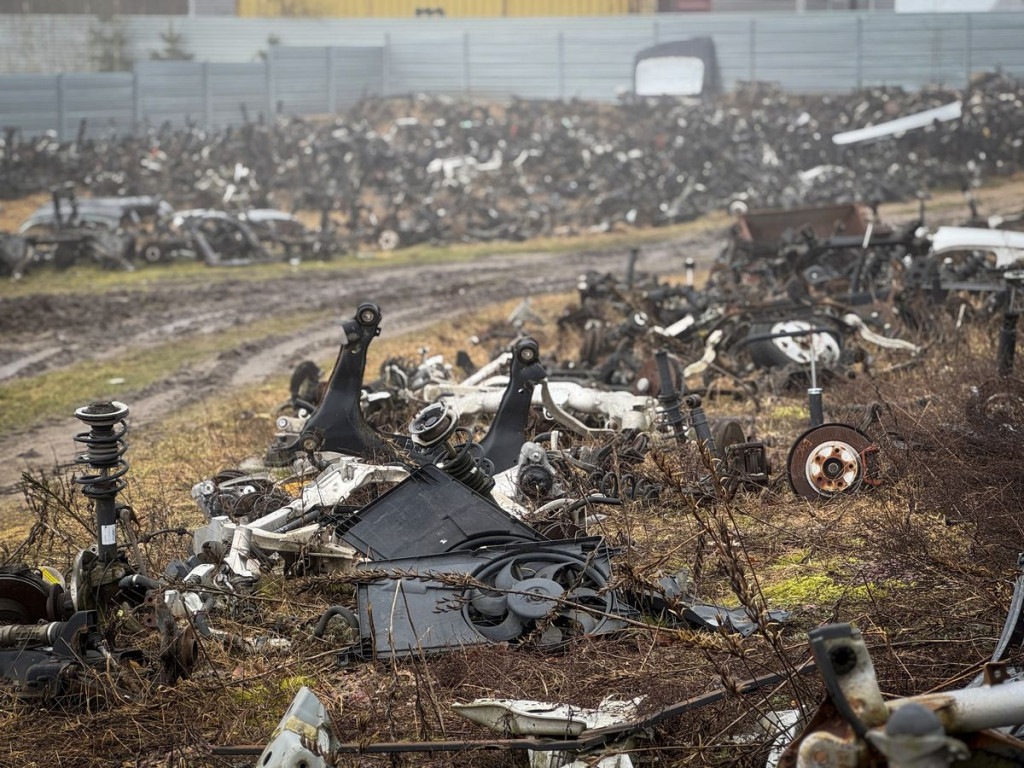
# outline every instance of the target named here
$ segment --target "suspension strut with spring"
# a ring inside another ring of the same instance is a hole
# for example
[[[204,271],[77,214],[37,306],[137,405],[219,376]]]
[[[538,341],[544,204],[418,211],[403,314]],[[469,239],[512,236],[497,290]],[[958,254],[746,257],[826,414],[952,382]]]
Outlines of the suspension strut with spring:
[[[474,443],[471,430],[457,426],[457,414],[445,403],[437,402],[420,411],[410,426],[410,432],[413,443],[436,456],[439,448],[442,458],[437,462],[437,466],[455,479],[483,495],[489,494],[495,484],[494,480],[481,464],[491,464],[486,458],[479,461],[473,456]],[[464,439],[457,445],[450,439],[459,433]]]
[[[124,437],[127,432],[126,419],[130,411],[124,403],[115,401],[94,403],[76,410],[75,416],[91,428],[89,432],[75,434],[74,441],[85,446],[86,452],[76,458],[76,463],[87,465],[96,472],[75,477],[75,483],[81,486],[83,494],[94,502],[97,533],[97,556],[101,562],[110,563],[117,558],[116,524],[117,520],[117,494],[126,487],[124,477],[130,466],[123,456],[127,448]]]
[[[675,388],[667,352],[663,349],[659,349],[654,352],[658,371],[660,393],[658,398],[664,423],[672,429],[675,439],[679,443],[684,443],[688,439],[685,432],[684,417],[680,411],[681,399]]]

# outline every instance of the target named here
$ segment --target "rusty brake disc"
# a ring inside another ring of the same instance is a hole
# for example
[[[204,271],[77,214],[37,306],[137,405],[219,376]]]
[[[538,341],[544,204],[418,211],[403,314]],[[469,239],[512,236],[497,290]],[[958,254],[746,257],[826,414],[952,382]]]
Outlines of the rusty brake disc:
[[[865,482],[867,455],[872,447],[870,439],[858,429],[845,424],[829,423],[809,429],[797,439],[790,451],[787,462],[790,484],[796,494],[807,499],[827,499],[842,493],[854,492]]]

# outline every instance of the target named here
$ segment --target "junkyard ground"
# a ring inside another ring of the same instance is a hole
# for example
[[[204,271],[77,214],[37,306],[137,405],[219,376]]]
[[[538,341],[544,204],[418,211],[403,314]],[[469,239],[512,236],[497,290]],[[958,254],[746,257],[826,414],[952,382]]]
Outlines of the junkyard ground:
[[[315,640],[307,626],[327,605],[351,599],[341,580],[318,577],[286,582],[269,578],[248,615],[239,616],[239,632],[288,636],[295,644],[285,657],[233,654],[207,643],[199,674],[171,689],[139,689],[134,700],[94,710],[49,711],[5,703],[0,729],[12,738],[0,751],[0,765],[60,765],[243,766],[253,760],[211,757],[208,745],[264,742],[299,685],[309,684],[325,699],[343,741],[490,737],[452,715],[449,702],[490,695],[594,705],[606,696],[642,697],[645,711],[806,659],[804,630],[828,620],[852,621],[867,632],[884,692],[904,695],[967,682],[990,652],[1007,606],[1014,554],[1023,545],[1017,476],[1004,475],[999,488],[970,485],[983,473],[1000,473],[1014,452],[983,462],[939,434],[942,423],[957,421],[968,390],[991,367],[992,327],[979,327],[955,347],[906,372],[833,384],[830,402],[903,402],[928,393],[941,395],[925,413],[895,405],[887,416],[905,432],[932,436],[938,449],[895,464],[891,486],[822,507],[796,500],[785,485],[715,507],[694,507],[674,487],[694,466],[667,453],[651,460],[644,470],[667,486],[661,500],[611,509],[600,531],[623,550],[616,572],[623,584],[704,561],[694,574],[701,598],[737,602],[736,585],[754,607],[790,608],[795,618],[781,631],[744,639],[654,627],[575,644],[564,653],[501,646],[466,650],[425,661],[335,666],[341,639]],[[559,345],[552,321],[574,300],[570,292],[580,271],[623,269],[625,251],[587,244],[579,252],[502,254],[470,260],[368,267],[351,263],[239,273],[182,270],[128,275],[82,271],[79,285],[62,275],[52,293],[46,273],[0,290],[0,363],[9,373],[0,385],[0,484],[9,488],[2,508],[6,547],[16,547],[39,517],[13,488],[22,469],[48,470],[73,454],[73,408],[98,397],[118,397],[132,406],[130,498],[147,530],[197,524],[201,518],[187,494],[191,484],[262,450],[272,435],[266,415],[283,396],[291,365],[308,356],[328,366],[339,344],[336,318],[348,316],[362,299],[381,304],[384,334],[374,345],[369,370],[390,355],[469,348],[478,365],[488,357],[493,344],[468,345],[468,338],[503,318],[527,294],[544,320],[541,348]],[[646,765],[759,764],[765,745],[735,742],[735,733],[752,732],[758,711],[815,702],[821,692],[813,677],[794,677],[778,690],[743,701],[733,699],[669,724],[635,747]],[[764,397],[758,405],[717,400],[710,409],[758,419],[758,436],[769,437],[776,476],[806,417],[798,394]],[[706,264],[723,244],[721,218],[643,248],[640,269],[677,275],[686,256]],[[10,553],[61,564],[89,535],[80,522],[56,504],[28,546]],[[523,755],[476,752],[452,757],[396,756],[392,765],[526,765]],[[979,194],[987,212],[1018,208],[1024,181]],[[171,534],[144,548],[153,567],[184,553],[185,538]],[[932,200],[929,223],[958,221],[966,215],[958,193]],[[387,759],[359,756],[341,765],[389,764]],[[903,220],[915,212],[905,204],[882,213]],[[927,473],[941,476],[932,486],[921,480]]]
[[[569,290],[583,270],[623,270],[626,249],[633,244],[643,249],[639,269],[659,273],[679,272],[687,256],[706,266],[722,246],[727,218],[716,214],[665,230],[622,232],[532,243],[419,248],[387,254],[340,257],[336,262],[212,269],[189,263],[139,270],[132,274],[79,267],[62,273],[44,270],[21,281],[0,283],[0,494],[0,520],[21,472],[71,458],[65,421],[76,406],[96,399],[117,398],[131,403],[136,428],[156,422],[183,405],[229,394],[272,375],[284,375],[303,357],[329,363],[338,346],[336,319],[347,316],[361,300],[377,301],[385,314],[384,332],[390,337],[503,300]],[[1015,211],[1024,190],[1024,181],[1014,180],[977,192],[984,213]],[[928,223],[961,221],[967,213],[960,193],[938,193],[929,203]],[[0,214],[0,229],[12,229],[44,196],[6,203]],[[917,213],[915,204],[882,206],[883,219],[903,221]]]

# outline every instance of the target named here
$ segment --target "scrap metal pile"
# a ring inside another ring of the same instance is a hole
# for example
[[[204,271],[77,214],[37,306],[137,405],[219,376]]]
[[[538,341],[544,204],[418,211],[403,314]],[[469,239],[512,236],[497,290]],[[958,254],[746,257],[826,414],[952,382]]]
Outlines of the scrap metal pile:
[[[154,128],[138,136],[103,139],[83,138],[63,145],[50,137],[23,139],[9,130],[0,145],[0,196],[12,198],[73,183],[97,196],[159,195],[177,207],[312,211],[321,216],[321,236],[355,248],[370,242],[385,250],[414,244],[509,240],[611,229],[619,225],[658,226],[682,221],[740,200],[757,207],[832,202],[908,199],[928,188],[968,185],[981,176],[1006,176],[1022,169],[1024,130],[1019,119],[1024,93],[1022,83],[996,74],[977,79],[968,92],[934,89],[909,94],[894,88],[871,89],[848,96],[796,96],[759,85],[704,102],[631,99],[614,106],[583,102],[512,101],[504,105],[483,106],[430,97],[364,101],[343,118],[326,125],[289,118],[227,130]],[[942,114],[884,142],[866,143],[847,132],[938,109]],[[241,240],[246,229],[233,220],[229,236]],[[941,111],[954,105],[955,120]]]
[[[51,701],[146,677],[168,684],[198,671],[203,642],[219,643],[236,654],[286,652],[292,641],[246,613],[269,579],[319,579],[347,590],[307,628],[328,643],[346,670],[379,660],[416,666],[471,649],[506,647],[510,653],[565,654],[643,628],[692,639],[696,628],[777,645],[791,616],[745,594],[738,607],[721,603],[689,583],[686,571],[664,569],[639,579],[625,554],[634,542],[606,534],[605,523],[620,507],[642,516],[660,503],[696,517],[750,500],[829,505],[896,484],[900,467],[927,464],[934,449],[880,417],[886,404],[831,402],[828,393],[856,376],[878,381],[941,354],[967,323],[1001,322],[998,344],[989,356],[996,377],[978,386],[959,434],[1017,456],[1024,387],[1013,378],[1024,234],[979,228],[888,228],[855,205],[780,211],[737,210],[731,240],[701,288],[688,261],[680,282],[665,282],[640,271],[639,253],[631,252],[621,274],[582,274],[577,299],[559,320],[559,343],[540,344],[540,321],[526,301],[503,323],[477,338],[496,342],[492,361],[474,361],[480,346],[449,364],[441,356],[386,360],[372,380],[366,373],[370,346],[386,325],[386,309],[365,301],[342,323],[339,356],[326,382],[311,361],[297,366],[276,417],[277,436],[260,457],[199,480],[190,492],[205,520],[191,532],[190,547],[158,574],[145,570],[131,508],[122,501],[127,405],[101,402],[80,409],[83,474],[76,481],[94,505],[96,541],[78,554],[67,580],[52,568],[21,565],[0,575],[0,674],[17,698]],[[806,708],[778,719],[772,732],[783,765],[871,765],[940,765],[958,757],[1007,766],[1024,760],[1021,669],[1007,666],[1024,645],[1024,581],[1021,577],[987,674],[964,689],[885,702],[860,631],[839,623],[810,631],[813,661],[741,683],[722,674],[727,687],[638,714],[642,699],[606,701],[592,710],[556,703],[487,698],[456,706],[460,715],[500,732],[497,739],[376,742],[336,736],[317,697],[303,687],[268,745],[213,748],[225,755],[259,755],[259,766],[326,766],[343,754],[458,751],[482,747],[532,751],[534,765],[579,765],[577,757],[626,767],[637,737],[650,738],[656,726],[727,698],[775,686],[816,669],[828,700],[816,715]],[[805,425],[785,446],[758,413],[761,401],[788,391]],[[118,650],[116,624],[126,617],[159,633],[158,651]],[[755,404],[753,419],[724,416],[731,398]],[[728,554],[739,528],[716,541]],[[741,576],[729,575],[737,596],[743,591]]]
[[[22,223],[16,234],[0,234],[0,274],[20,278],[29,270],[50,263],[57,269],[66,269],[76,264],[93,263],[102,267],[133,271],[136,263],[152,265],[183,258],[200,260],[210,266],[237,266],[276,260],[328,259],[339,249],[325,218],[320,229],[310,230],[293,214],[271,209],[251,209],[235,213],[209,209],[177,211],[159,196],[105,197],[79,198],[73,184],[53,188],[51,202],[41,206]]]

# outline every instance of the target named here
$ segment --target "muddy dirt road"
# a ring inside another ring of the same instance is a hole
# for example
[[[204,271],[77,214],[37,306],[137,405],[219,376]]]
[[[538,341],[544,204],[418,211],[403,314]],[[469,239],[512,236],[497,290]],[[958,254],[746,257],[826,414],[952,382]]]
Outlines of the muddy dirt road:
[[[224,332],[261,321],[281,319],[280,329],[180,366],[151,385],[119,395],[131,405],[133,429],[154,424],[178,408],[280,375],[304,358],[329,359],[337,349],[341,335],[336,321],[309,321],[309,316],[348,318],[360,301],[373,300],[383,308],[383,333],[389,337],[508,299],[571,290],[581,272],[625,269],[625,248],[612,248],[590,252],[494,254],[471,261],[346,268],[337,264],[262,279],[256,271],[217,276],[200,272],[191,277],[176,277],[156,271],[144,284],[87,292],[55,293],[40,274],[38,287],[0,294],[0,409],[19,406],[2,395],[10,382],[32,382],[38,375],[96,362],[121,360],[123,355]],[[22,470],[46,468],[73,457],[71,413],[60,413],[12,432],[0,433],[0,502],[15,492]],[[691,233],[642,248],[638,269],[661,274],[680,273],[686,256],[707,265],[726,241],[720,225],[699,222]],[[1018,211],[1024,180],[1019,179],[976,193],[987,214]],[[961,223],[967,211],[959,192],[938,193],[928,204],[927,227]],[[918,208],[914,203],[882,206],[882,220],[901,226],[914,219]],[[288,320],[305,312],[306,322]]]
[[[587,270],[622,270],[626,263],[623,250],[555,255],[547,253],[496,255],[470,262],[342,270],[333,268],[270,280],[237,279],[211,283],[182,280],[160,282],[137,289],[118,289],[91,296],[30,295],[0,299],[0,384],[83,362],[115,359],[126,350],[159,345],[169,340],[219,332],[249,322],[306,311],[330,311],[347,318],[361,301],[373,300],[383,308],[383,333],[392,335],[503,300],[573,289],[578,275]],[[329,357],[338,347],[340,333],[337,322],[301,327],[186,366],[165,380],[130,396],[133,427],[146,426],[184,405],[286,373],[299,359]],[[23,470],[50,466],[72,458],[71,422],[66,418],[0,437],[0,489],[12,493]],[[660,273],[680,272],[685,256],[707,264],[723,242],[716,232],[643,248],[637,269]]]

